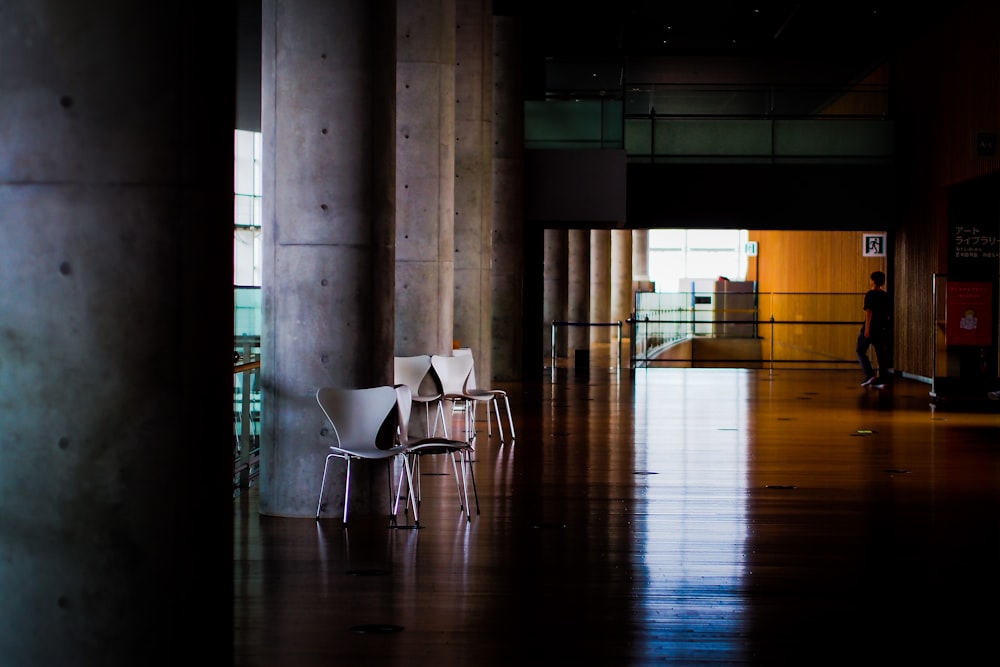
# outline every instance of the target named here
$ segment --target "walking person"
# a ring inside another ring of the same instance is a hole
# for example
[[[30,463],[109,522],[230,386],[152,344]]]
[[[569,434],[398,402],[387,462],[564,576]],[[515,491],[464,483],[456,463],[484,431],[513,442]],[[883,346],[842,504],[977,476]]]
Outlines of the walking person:
[[[858,359],[865,378],[861,385],[867,387],[884,388],[886,380],[886,373],[889,367],[889,352],[890,325],[892,314],[892,300],[884,288],[886,279],[885,272],[875,270],[870,276],[870,288],[865,294],[863,304],[865,319],[858,336],[856,350]],[[878,372],[874,369],[868,355],[869,348],[873,348],[878,366]]]

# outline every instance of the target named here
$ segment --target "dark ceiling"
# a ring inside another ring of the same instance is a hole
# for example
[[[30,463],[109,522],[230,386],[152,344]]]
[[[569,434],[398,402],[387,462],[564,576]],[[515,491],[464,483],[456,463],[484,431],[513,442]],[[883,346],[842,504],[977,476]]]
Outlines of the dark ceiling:
[[[534,99],[544,95],[546,69],[579,66],[582,70],[602,64],[621,68],[622,76],[634,83],[637,77],[662,77],[661,69],[649,63],[665,59],[691,63],[683,76],[700,76],[715,83],[773,83],[791,79],[801,82],[839,84],[860,79],[943,16],[941,7],[926,8],[918,3],[856,2],[751,2],[632,0],[593,4],[566,0],[496,1],[494,14],[520,14],[524,24],[527,96]],[[644,81],[648,83],[673,83],[677,81]]]
[[[962,1],[927,8],[919,3],[857,2],[726,2],[710,0],[679,2],[668,0],[620,0],[608,3],[586,3],[575,0],[494,0],[494,14],[520,16],[525,40],[525,97],[543,100],[555,86],[600,90],[629,83],[806,83],[839,86],[855,82],[949,12]],[[239,0],[240,48],[238,127],[259,130],[260,40],[260,0]]]
[[[567,0],[537,0],[524,15],[529,41],[548,56],[557,57],[725,53],[740,55],[818,55],[853,52],[877,53],[910,31],[907,27],[921,18],[916,9],[907,2],[896,8],[888,3],[856,2],[725,2],[709,0],[682,3],[659,0],[625,0],[596,6]]]

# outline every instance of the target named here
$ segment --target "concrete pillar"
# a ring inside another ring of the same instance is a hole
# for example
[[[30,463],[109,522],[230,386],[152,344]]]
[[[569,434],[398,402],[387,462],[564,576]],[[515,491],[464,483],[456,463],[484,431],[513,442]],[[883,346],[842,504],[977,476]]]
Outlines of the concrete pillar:
[[[194,646],[200,655],[229,656],[232,642],[232,240],[235,59],[234,4],[38,0],[3,4],[0,43],[0,326],[3,340],[0,391],[0,664],[101,667],[178,665],[190,662]]]
[[[632,263],[633,259],[631,230],[614,229],[611,236],[611,292],[610,321],[621,321],[624,335],[627,320],[630,316],[633,309],[633,278]]]
[[[632,266],[633,274],[632,278],[634,283],[638,283],[635,289],[642,289],[649,291],[648,287],[649,275],[649,229],[637,229],[632,231]]]
[[[491,274],[493,206],[492,180],[492,3],[488,0],[456,0],[455,200],[454,307],[454,336],[461,346],[470,348],[474,356],[476,375],[486,381],[491,377],[492,327]]]
[[[328,424],[314,397],[320,386],[361,387],[392,383],[392,213],[384,204],[390,185],[383,159],[392,149],[378,142],[378,137],[390,136],[386,99],[392,101],[391,44],[378,43],[376,37],[393,33],[375,21],[391,21],[391,14],[376,11],[364,0],[304,4],[265,0],[263,4],[262,110],[263,160],[263,242],[262,421],[259,487],[261,513],[275,516],[314,517],[324,461],[331,440]],[[383,468],[357,466],[351,489],[351,514],[387,511]],[[331,462],[324,516],[339,518],[343,511],[344,461]]]
[[[590,322],[590,231],[585,229],[570,229],[568,233],[567,245],[568,267],[567,298],[567,316],[569,322]],[[568,338],[568,354],[573,355],[577,349],[589,350],[590,340],[589,328],[573,326],[560,333]]]
[[[493,150],[494,202],[492,300],[493,327],[492,380],[505,381],[520,379],[523,375],[522,361],[524,252],[523,169],[524,156],[522,43],[520,18],[511,16],[494,16],[494,47]],[[481,385],[486,386],[486,379],[477,376]]]
[[[611,315],[611,231],[607,229],[592,229],[590,233],[590,301],[589,320],[593,323],[609,323]],[[590,328],[590,341],[591,345],[609,343],[611,339],[609,328],[603,326]]]
[[[551,364],[552,350],[552,321],[567,321],[568,315],[567,293],[568,277],[568,259],[567,250],[568,231],[564,229],[548,229],[544,231],[543,296],[542,346],[545,365]],[[566,327],[559,327],[556,331],[556,357],[567,357],[568,341]]]
[[[454,337],[455,173],[455,0],[409,0],[397,3],[396,56],[396,166],[395,355],[448,354],[452,350]]]
[[[649,277],[649,229],[637,229],[632,231],[632,296],[634,309],[635,296],[637,292],[649,292],[654,290],[654,286]],[[644,332],[645,328],[634,323],[625,327],[624,334],[628,339],[628,357],[630,361],[636,356],[637,336]]]

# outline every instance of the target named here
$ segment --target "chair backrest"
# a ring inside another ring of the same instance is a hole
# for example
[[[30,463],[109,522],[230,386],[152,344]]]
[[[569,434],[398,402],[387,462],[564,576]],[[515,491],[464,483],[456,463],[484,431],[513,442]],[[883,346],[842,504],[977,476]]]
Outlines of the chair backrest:
[[[473,365],[473,358],[469,355],[450,356],[440,355],[433,355],[431,359],[433,368],[442,386],[442,391],[446,394],[461,394],[465,392],[466,384]]]
[[[413,395],[427,395],[440,393],[440,388],[436,386],[438,382],[432,371],[431,355],[401,356],[394,357],[394,385],[404,384],[409,387]]]
[[[379,387],[348,389],[333,387],[323,387],[317,390],[316,399],[332,426],[338,447],[351,452],[369,452],[379,449],[386,449],[392,446],[392,435],[396,429],[395,419],[397,404],[397,394],[393,386],[377,386]],[[390,423],[388,417],[393,417]]]
[[[471,348],[464,347],[466,348],[455,348],[452,352],[453,356],[468,356],[473,359],[473,361],[469,376],[466,382],[466,388],[470,390],[478,388],[476,380],[474,359]]]
[[[405,443],[409,440],[408,429],[412,406],[412,393],[410,387],[405,384],[398,384],[395,386],[396,398],[396,404],[398,416],[398,428],[399,442]]]

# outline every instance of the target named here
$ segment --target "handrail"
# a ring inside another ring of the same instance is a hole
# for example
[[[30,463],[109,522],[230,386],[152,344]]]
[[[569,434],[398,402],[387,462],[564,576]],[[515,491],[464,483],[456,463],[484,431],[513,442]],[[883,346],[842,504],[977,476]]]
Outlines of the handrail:
[[[244,372],[249,370],[258,369],[260,368],[260,359],[252,361],[236,364],[234,366],[234,373]]]
[[[664,320],[643,318],[645,319],[639,320],[644,323],[661,324],[758,324],[760,320],[749,320],[745,319],[731,320],[720,319],[702,320],[685,319],[677,320]],[[775,320],[773,316],[766,321],[770,324],[790,324],[813,325],[831,325],[846,324],[859,325],[863,320],[859,320]]]
[[[249,487],[252,478],[256,476],[259,459],[259,438],[254,433],[254,424],[258,422],[254,418],[252,406],[253,396],[253,372],[260,369],[260,358],[234,364],[234,390],[238,389],[241,400],[238,414],[234,412],[234,495]],[[242,376],[239,386],[235,381],[237,376]]]
[[[856,364],[855,358],[807,359],[778,359],[775,352],[775,343],[778,338],[775,333],[776,325],[839,327],[846,326],[854,328],[859,326],[859,320],[831,320],[777,319],[772,315],[765,319],[715,319],[695,320],[690,318],[678,319],[655,319],[645,318],[628,320],[633,332],[631,362],[634,367],[637,362],[652,363],[661,362],[668,363],[677,359],[662,359],[636,355],[636,339],[640,337],[637,325],[663,324],[712,326],[712,332],[701,334],[691,331],[673,337],[656,347],[661,348],[688,341],[711,340],[750,340],[763,341],[764,337],[758,334],[760,324],[767,325],[769,329],[769,352],[766,360],[773,371],[775,363],[816,364],[820,363],[847,364]],[[715,333],[715,326],[729,324],[751,327],[754,334],[747,336],[719,335]],[[751,361],[747,359],[728,359],[713,357],[703,359],[704,362],[740,361],[744,362]],[[692,356],[688,361],[692,364],[696,362],[692,347]],[[853,340],[851,347],[843,349],[853,349]]]

